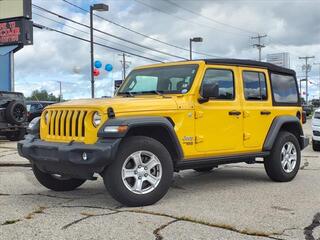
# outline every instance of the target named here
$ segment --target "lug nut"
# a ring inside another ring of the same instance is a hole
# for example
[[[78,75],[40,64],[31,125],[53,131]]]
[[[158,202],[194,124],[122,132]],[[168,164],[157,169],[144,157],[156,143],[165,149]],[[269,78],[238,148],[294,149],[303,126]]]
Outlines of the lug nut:
[[[147,170],[149,168],[146,167],[143,169]]]
[[[140,164],[138,167],[139,168],[141,168]]]
[[[144,177],[147,177],[149,175],[146,173],[145,172]]]
[[[140,176],[137,178],[141,180],[143,178]]]
[[[137,171],[134,171],[134,174],[137,174]]]

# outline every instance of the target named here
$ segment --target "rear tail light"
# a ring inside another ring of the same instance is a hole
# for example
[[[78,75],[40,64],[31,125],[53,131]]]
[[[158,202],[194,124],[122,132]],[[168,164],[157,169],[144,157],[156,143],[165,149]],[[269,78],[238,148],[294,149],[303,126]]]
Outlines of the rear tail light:
[[[302,122],[304,125],[307,121],[307,116],[305,111],[303,111],[302,114]]]

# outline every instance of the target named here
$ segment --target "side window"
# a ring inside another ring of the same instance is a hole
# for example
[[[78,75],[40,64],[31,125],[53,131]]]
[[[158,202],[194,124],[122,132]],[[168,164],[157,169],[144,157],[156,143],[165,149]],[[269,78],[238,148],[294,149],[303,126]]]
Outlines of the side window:
[[[267,100],[267,91],[265,74],[261,72],[249,71],[243,71],[242,76],[243,77],[244,91],[245,99],[248,100]]]
[[[234,78],[233,73],[231,70],[219,69],[208,69],[205,74],[202,84],[202,86],[206,84],[210,84],[217,85],[219,90],[219,97],[218,97],[214,99],[225,100],[232,100],[235,98],[234,87]],[[202,88],[201,86],[200,93],[202,96]]]
[[[298,94],[297,85],[296,81],[294,77],[289,75],[283,75],[279,74],[271,73],[271,82],[273,93],[274,99],[276,103],[286,103],[297,104],[299,100]]]

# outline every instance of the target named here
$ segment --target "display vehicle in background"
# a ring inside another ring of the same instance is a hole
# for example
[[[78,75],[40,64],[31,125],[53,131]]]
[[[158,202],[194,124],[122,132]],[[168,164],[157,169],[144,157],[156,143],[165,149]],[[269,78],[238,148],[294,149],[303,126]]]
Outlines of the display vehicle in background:
[[[5,136],[8,140],[12,141],[16,141],[21,140],[25,137],[27,122],[27,111],[23,94],[16,92],[12,92],[0,91],[0,135]]]

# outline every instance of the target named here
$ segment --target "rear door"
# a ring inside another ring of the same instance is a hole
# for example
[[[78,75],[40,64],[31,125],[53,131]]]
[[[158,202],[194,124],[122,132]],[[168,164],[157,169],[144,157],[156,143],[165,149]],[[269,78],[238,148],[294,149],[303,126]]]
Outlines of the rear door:
[[[272,97],[270,93],[270,89],[269,80],[268,70],[253,68],[242,67],[240,69],[242,81],[243,95],[242,94],[243,108],[244,129],[243,138],[243,143],[245,148],[251,151],[261,151],[265,138],[272,123],[273,118],[272,105]]]

